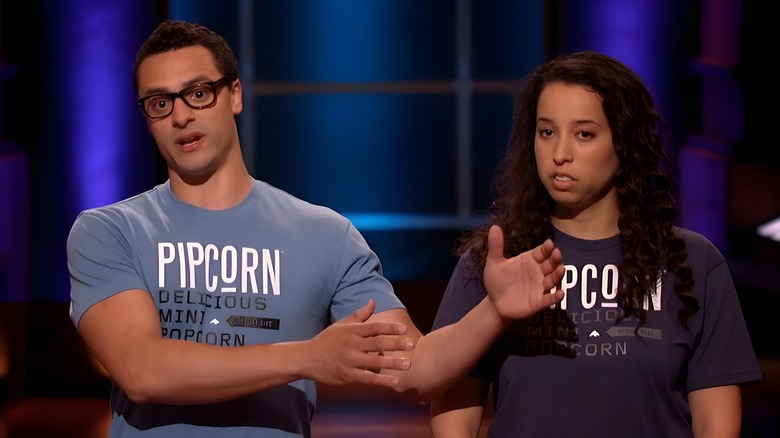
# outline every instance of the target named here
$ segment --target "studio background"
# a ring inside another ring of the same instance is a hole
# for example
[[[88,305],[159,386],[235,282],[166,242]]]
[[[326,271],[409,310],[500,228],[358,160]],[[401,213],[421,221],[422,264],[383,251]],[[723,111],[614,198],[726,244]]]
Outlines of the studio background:
[[[124,199],[166,180],[164,166],[136,106],[131,74],[135,52],[157,23],[168,17],[200,22],[225,35],[238,56],[244,93],[244,110],[238,121],[245,157],[253,175],[308,201],[329,206],[350,218],[382,260],[384,270],[421,329],[429,328],[455,260],[452,250],[461,231],[482,221],[482,213],[490,204],[490,176],[509,135],[513,92],[531,68],[560,53],[584,49],[600,50],[625,62],[643,77],[669,126],[669,152],[676,166],[682,225],[707,235],[728,258],[754,344],[769,378],[749,394],[745,436],[778,436],[780,354],[773,322],[780,302],[780,243],[756,230],[780,215],[780,151],[774,131],[777,115],[772,61],[771,16],[766,5],[744,0],[492,0],[116,0],[0,1],[2,28],[0,60],[0,317],[0,389],[6,429],[19,435],[19,411],[36,417],[35,403],[107,398],[109,384],[79,340],[67,316],[69,292],[64,240],[79,211]]]

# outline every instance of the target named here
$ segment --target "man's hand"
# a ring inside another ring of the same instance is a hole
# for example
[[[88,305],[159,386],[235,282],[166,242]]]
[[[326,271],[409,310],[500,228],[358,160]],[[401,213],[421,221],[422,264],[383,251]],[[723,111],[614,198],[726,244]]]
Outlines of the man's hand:
[[[408,358],[384,356],[378,353],[385,351],[407,351],[413,348],[413,341],[405,336],[407,328],[404,324],[386,321],[367,321],[374,311],[376,303],[371,299],[368,304],[351,315],[329,326],[310,341],[310,354],[305,373],[307,377],[326,384],[362,383],[386,387],[394,387],[398,382],[398,377],[380,374],[369,370],[391,369],[396,370],[407,370],[411,364]]]
[[[563,291],[558,290],[554,293],[548,293],[552,288],[559,285],[565,271],[560,250],[555,247],[553,242],[549,239],[535,248],[508,259],[504,258],[504,243],[503,232],[499,226],[493,224],[488,233],[488,251],[484,273],[484,284],[499,316],[508,322],[512,320],[524,319],[562,300],[564,296]]]

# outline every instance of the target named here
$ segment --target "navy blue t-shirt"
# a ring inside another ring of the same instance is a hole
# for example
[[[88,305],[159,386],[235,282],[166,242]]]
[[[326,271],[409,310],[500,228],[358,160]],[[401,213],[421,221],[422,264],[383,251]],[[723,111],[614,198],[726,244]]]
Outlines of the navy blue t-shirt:
[[[695,283],[692,292],[699,301],[700,310],[689,319],[686,329],[676,317],[683,304],[673,290],[673,275],[664,271],[653,296],[646,304],[647,324],[636,333],[637,320],[633,317],[614,323],[622,311],[617,305],[618,268],[622,255],[619,237],[597,240],[581,240],[557,231],[554,240],[562,252],[566,271],[561,287],[567,293],[561,303],[513,325],[482,360],[472,374],[493,384],[496,413],[487,435],[492,438],[523,436],[538,438],[567,436],[632,437],[692,437],[688,392],[710,387],[745,383],[761,379],[758,363],[749,338],[736,291],[725,260],[719,251],[704,237],[688,230],[675,229],[685,240]],[[483,284],[470,276],[468,252],[461,259],[455,269],[433,325],[434,329],[451,324],[467,313],[486,293]]]

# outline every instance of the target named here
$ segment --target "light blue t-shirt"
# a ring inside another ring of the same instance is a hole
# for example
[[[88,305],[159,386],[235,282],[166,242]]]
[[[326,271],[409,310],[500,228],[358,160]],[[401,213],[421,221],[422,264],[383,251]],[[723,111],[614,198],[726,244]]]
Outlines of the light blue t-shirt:
[[[67,243],[68,262],[71,278],[71,319],[76,326],[89,307],[124,290],[139,289],[148,291],[156,303],[164,337],[224,346],[262,344],[310,339],[334,321],[344,318],[374,298],[377,312],[404,307],[383,275],[380,261],[353,225],[345,218],[330,209],[303,201],[261,181],[255,181],[252,191],[240,204],[225,210],[205,210],[183,202],[173,196],[168,181],[145,193],[111,205],[81,212],[72,228]],[[193,406],[134,404],[115,384],[111,399],[112,418],[111,437],[286,437],[308,437],[316,399],[315,382],[303,380],[228,402]]]

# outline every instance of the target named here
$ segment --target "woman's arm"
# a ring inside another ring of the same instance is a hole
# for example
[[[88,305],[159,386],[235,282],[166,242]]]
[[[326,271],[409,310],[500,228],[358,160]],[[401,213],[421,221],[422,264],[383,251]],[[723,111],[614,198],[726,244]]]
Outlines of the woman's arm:
[[[395,389],[421,401],[429,401],[437,398],[467,375],[500,336],[512,321],[527,318],[563,299],[563,291],[549,292],[560,283],[564,270],[561,253],[550,240],[530,250],[508,259],[503,256],[503,235],[499,227],[493,226],[489,238],[489,250],[486,262],[484,280],[488,295],[457,322],[437,329],[415,340],[415,336],[421,335],[404,309],[394,309],[374,314],[369,321],[392,321],[402,323],[408,327],[407,335],[416,341],[412,351],[386,351],[385,356],[408,356],[412,364],[406,371],[386,370],[381,372],[398,376],[400,380]]]
[[[690,392],[688,398],[691,410],[693,431],[696,438],[738,438],[741,432],[742,412],[741,389],[736,385],[729,385],[703,389]]]
[[[431,426],[434,438],[477,438],[478,436],[488,391],[488,385],[478,379],[466,378],[449,390],[445,395],[431,403]]]

